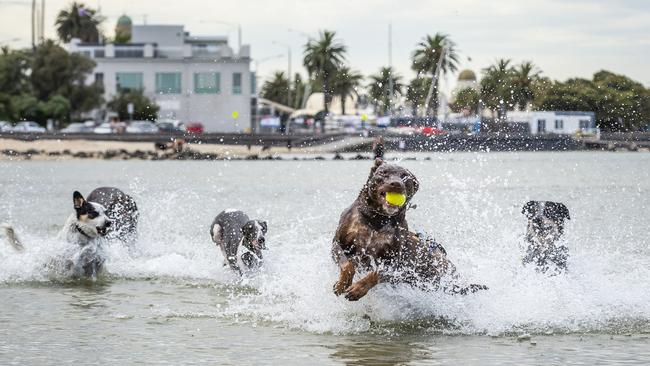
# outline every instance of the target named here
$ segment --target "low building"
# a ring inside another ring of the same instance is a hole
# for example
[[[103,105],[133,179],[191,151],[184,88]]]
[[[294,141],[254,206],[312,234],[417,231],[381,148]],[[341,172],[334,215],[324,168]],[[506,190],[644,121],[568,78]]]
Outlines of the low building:
[[[598,130],[596,127],[594,112],[572,111],[509,111],[507,114],[507,121],[510,122],[528,123],[531,134],[543,134],[547,133],[560,134],[574,134],[578,133],[587,134],[596,134]]]
[[[81,53],[93,59],[97,64],[91,82],[103,83],[105,93],[104,98],[108,100],[121,91],[140,89],[160,106],[159,118],[175,119],[187,122],[201,122],[207,132],[240,132],[251,127],[251,98],[255,91],[255,79],[250,70],[250,47],[244,44],[236,54],[228,44],[226,36],[192,36],[180,25],[132,25],[129,42],[120,44],[87,44],[74,41],[67,45],[68,51]]]

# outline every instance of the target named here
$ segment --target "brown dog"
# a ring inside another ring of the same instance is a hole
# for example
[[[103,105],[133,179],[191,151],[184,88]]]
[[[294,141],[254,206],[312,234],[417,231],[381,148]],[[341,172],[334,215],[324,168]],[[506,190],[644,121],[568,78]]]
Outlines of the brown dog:
[[[344,293],[348,300],[355,301],[366,295],[369,290],[380,282],[404,282],[416,285],[429,283],[438,284],[442,276],[446,274],[455,275],[455,267],[446,257],[446,253],[441,246],[432,241],[423,242],[415,233],[409,230],[405,216],[411,200],[419,188],[419,184],[415,176],[405,168],[385,163],[378,158],[370,172],[369,178],[354,203],[343,212],[334,238],[332,252],[333,258],[340,268],[339,278],[334,287],[334,292],[337,296]],[[405,194],[406,202],[399,207],[387,202],[385,195],[390,192]],[[467,288],[452,286],[451,292],[463,294],[487,288],[481,285],[472,285]],[[362,279],[352,283],[357,268],[368,272]]]

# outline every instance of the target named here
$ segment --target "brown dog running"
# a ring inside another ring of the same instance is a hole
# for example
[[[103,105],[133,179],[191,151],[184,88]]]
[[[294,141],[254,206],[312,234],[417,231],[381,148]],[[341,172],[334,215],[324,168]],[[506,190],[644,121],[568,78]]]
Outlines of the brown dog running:
[[[415,233],[409,230],[405,215],[411,200],[419,188],[418,180],[410,171],[399,166],[384,163],[381,159],[376,159],[366,183],[354,203],[343,212],[334,238],[332,250],[333,259],[340,267],[339,279],[334,286],[334,292],[337,296],[344,293],[347,300],[356,301],[366,295],[368,291],[380,282],[420,284],[438,284],[444,274],[455,276],[455,266],[447,259],[444,248],[432,241],[424,243]],[[387,202],[385,195],[390,192],[406,195],[406,202],[399,207]],[[487,288],[481,285],[474,285],[464,288],[455,285],[450,289],[452,293],[464,294]],[[363,278],[353,283],[354,276],[357,268],[368,272]]]

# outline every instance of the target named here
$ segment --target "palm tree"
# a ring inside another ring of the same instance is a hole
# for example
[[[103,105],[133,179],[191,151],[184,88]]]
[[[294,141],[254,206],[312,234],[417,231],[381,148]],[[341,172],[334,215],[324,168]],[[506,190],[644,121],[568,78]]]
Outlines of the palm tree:
[[[536,90],[535,82],[540,79],[541,72],[531,61],[527,61],[520,64],[518,68],[515,69],[513,73],[514,83],[514,101],[520,110],[525,110],[528,104],[532,102],[535,98],[535,88]]]
[[[283,71],[276,71],[273,75],[271,79],[265,82],[262,87],[261,94],[262,97],[275,102],[280,103],[286,103],[287,98],[289,89],[289,81]]]
[[[347,97],[357,93],[357,89],[360,85],[363,77],[360,73],[352,70],[347,66],[342,66],[338,71],[334,80],[332,88],[334,94],[339,96],[341,99],[342,114],[346,115],[345,105]]]
[[[381,108],[382,114],[387,114],[391,104],[391,100],[397,95],[401,95],[401,90],[403,86],[401,81],[402,77],[393,71],[392,67],[382,67],[378,74],[372,75],[370,77],[371,82],[369,85],[369,94],[376,109]],[[390,95],[390,84],[392,78],[393,96]]]
[[[436,33],[434,36],[427,35],[422,41],[418,43],[417,48],[414,52],[412,58],[412,69],[420,75],[431,75],[433,82],[430,86],[427,98],[430,102],[425,113],[429,114],[436,113],[438,106],[438,100],[437,96],[438,86],[438,75],[445,75],[455,72],[458,66],[458,55],[455,48],[455,43],[450,39],[448,35],[441,33]],[[440,65],[438,71],[438,64]]]
[[[407,101],[411,104],[412,114],[414,116],[416,116],[419,108],[425,105],[426,98],[431,85],[432,79],[429,77],[417,77],[412,79],[408,86],[406,93],[406,97]]]
[[[306,91],[307,84],[303,81],[302,77],[299,73],[295,73],[294,78],[293,76],[291,95],[293,96],[292,101],[292,105],[290,107],[298,109],[302,108],[302,102]]]
[[[512,67],[510,59],[499,59],[496,63],[488,67],[483,70],[484,75],[481,81],[481,98],[486,106],[491,109],[497,111],[497,115],[500,120],[505,119],[508,108],[513,108],[515,103],[514,99],[515,91],[514,79],[515,69]]]
[[[57,34],[60,40],[67,43],[73,38],[79,38],[82,42],[89,43],[98,43],[100,36],[99,26],[104,19],[97,15],[96,10],[87,7],[82,3],[73,2],[69,9],[61,10],[57,16],[56,21]]]
[[[320,32],[318,40],[309,40],[305,47],[303,63],[309,73],[310,79],[313,78],[319,82],[322,88],[324,95],[324,112],[328,113],[328,105],[333,94],[333,81],[342,62],[345,61],[346,47],[335,39],[336,32],[324,30]]]

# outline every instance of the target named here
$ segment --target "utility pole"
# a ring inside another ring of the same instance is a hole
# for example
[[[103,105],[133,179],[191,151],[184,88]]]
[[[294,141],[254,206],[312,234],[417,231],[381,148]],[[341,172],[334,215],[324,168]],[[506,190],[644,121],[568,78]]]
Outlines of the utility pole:
[[[33,50],[35,50],[36,46],[35,41],[35,31],[36,13],[35,15],[36,9],[36,0],[32,0],[31,13],[31,41]]]
[[[44,32],[45,16],[45,0],[41,0],[41,12],[40,17],[41,15],[40,24],[40,41],[42,44],[45,40]]]
[[[443,42],[440,55],[438,61],[434,70],[433,70],[432,81],[428,93],[425,103],[425,114],[428,113],[429,106],[433,93],[434,86],[437,84],[439,72],[440,72],[441,65],[445,56],[446,52],[446,46],[447,48],[446,42]],[[437,114],[437,111],[433,112]],[[437,88],[436,91],[437,94]]]
[[[393,79],[392,72],[393,72],[392,65],[392,25],[393,24],[389,23],[388,28],[388,61],[390,73],[389,74],[389,95],[388,102],[389,100],[388,111],[392,117],[393,111],[393,94],[394,96],[393,87],[394,87],[393,83]]]

